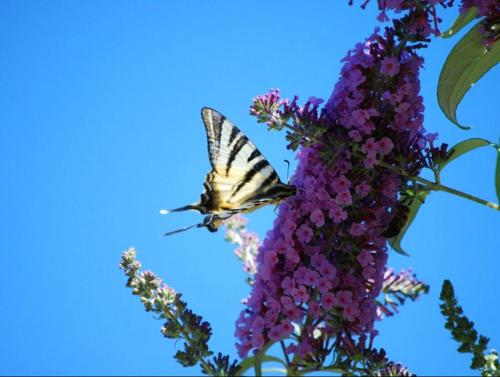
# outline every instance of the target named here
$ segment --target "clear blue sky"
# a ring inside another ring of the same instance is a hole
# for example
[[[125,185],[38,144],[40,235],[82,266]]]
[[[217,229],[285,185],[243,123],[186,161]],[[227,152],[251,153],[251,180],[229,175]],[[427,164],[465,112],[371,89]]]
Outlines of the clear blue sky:
[[[375,25],[375,0],[365,12],[342,1],[288,2],[182,1],[1,1],[0,6],[0,191],[2,200],[0,216],[2,271],[0,278],[0,374],[190,374],[199,372],[178,367],[172,357],[179,345],[162,338],[159,321],[154,320],[124,286],[126,280],[117,267],[122,250],[134,245],[145,267],[158,273],[185,297],[193,309],[213,325],[214,335],[210,344],[213,350],[234,354],[234,322],[242,307],[239,301],[248,294],[243,272],[221,232],[213,234],[199,229],[165,239],[161,233],[200,220],[193,212],[160,217],[158,209],[177,207],[198,199],[209,166],[204,131],[199,113],[201,106],[214,106],[237,123],[277,169],[283,180],[287,177],[285,160],[294,158],[285,148],[284,134],[270,133],[247,114],[251,98],[277,86],[286,95],[328,97],[338,76],[340,60],[353,45],[367,36]],[[461,303],[481,334],[491,337],[491,346],[500,348],[499,243],[500,215],[492,210],[446,194],[432,193],[404,242],[412,257],[391,255],[390,264],[397,268],[412,266],[419,277],[432,285],[430,294],[403,307],[400,314],[379,324],[378,346],[385,347],[392,359],[403,362],[418,374],[469,374],[470,357],[455,353],[456,346],[444,329],[437,299],[442,281],[449,277],[454,283]],[[498,138],[498,87],[500,72],[497,67],[473,88],[458,111],[460,120],[475,127],[469,132],[460,131],[446,120],[437,107],[435,93],[439,70],[454,41],[435,40],[424,53],[427,66],[421,77],[426,104],[426,129],[439,132],[442,140],[452,144],[469,137]],[[443,176],[445,184],[493,201],[494,151],[484,148],[450,165]],[[262,235],[270,228],[275,215],[270,207],[250,215],[250,227]],[[457,15],[454,9],[444,17],[448,23]]]

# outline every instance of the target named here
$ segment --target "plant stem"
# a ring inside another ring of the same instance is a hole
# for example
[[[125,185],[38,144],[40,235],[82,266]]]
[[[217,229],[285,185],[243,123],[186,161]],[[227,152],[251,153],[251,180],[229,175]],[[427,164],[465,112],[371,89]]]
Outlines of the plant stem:
[[[462,197],[496,210],[500,210],[500,206],[498,204],[479,198],[469,194],[449,187],[441,184],[429,181],[421,177],[415,177],[416,180],[422,183],[428,184],[432,190],[438,191],[442,191],[447,192],[454,195]]]
[[[165,311],[166,316],[177,324],[184,339],[188,342],[190,346],[193,346],[193,342],[189,335],[184,329],[184,328],[179,321],[177,317],[168,311]],[[203,365],[207,371],[212,371],[212,369],[210,365],[201,357],[200,356],[199,363]]]
[[[477,197],[450,187],[443,185],[436,180],[436,182],[430,181],[422,177],[416,176],[412,176],[406,172],[396,167],[386,163],[382,161],[378,161],[379,165],[384,167],[408,178],[413,179],[417,181],[426,185],[429,190],[438,191],[442,191],[467,199],[486,206],[496,210],[500,210],[500,205]],[[311,138],[303,134],[295,127],[287,123],[286,122],[285,127],[298,134],[307,141],[311,142],[312,141],[321,144],[323,143],[319,141]]]
[[[287,368],[290,366],[290,361],[288,355],[286,351],[285,345],[282,339],[280,342],[280,343],[284,356],[286,362]]]
[[[408,178],[414,179],[416,181],[425,184],[429,190],[438,191],[443,191],[475,202],[496,210],[500,210],[500,206],[497,204],[477,197],[469,194],[447,186],[441,184],[437,182],[433,182],[422,177],[418,176],[413,177],[404,171],[393,166],[385,163],[383,161],[379,161],[379,164],[384,167]]]
[[[262,350],[256,354],[255,357],[254,362],[255,376],[262,376],[262,357],[265,352],[266,351]]]

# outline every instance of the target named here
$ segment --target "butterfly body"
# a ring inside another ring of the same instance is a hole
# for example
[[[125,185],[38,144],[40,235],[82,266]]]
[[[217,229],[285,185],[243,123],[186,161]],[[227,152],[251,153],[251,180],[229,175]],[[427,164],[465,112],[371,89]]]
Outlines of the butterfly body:
[[[206,227],[211,231],[216,231],[224,220],[237,213],[247,213],[267,204],[278,203],[287,197],[295,194],[295,187],[282,183],[274,169],[255,146],[233,123],[220,113],[215,110],[205,107],[201,112],[207,135],[208,151],[212,169],[207,175],[204,182],[204,190],[198,202],[170,211],[164,211],[164,213],[188,210],[194,210],[207,215],[202,223],[176,231],[167,233],[167,235],[195,227]]]

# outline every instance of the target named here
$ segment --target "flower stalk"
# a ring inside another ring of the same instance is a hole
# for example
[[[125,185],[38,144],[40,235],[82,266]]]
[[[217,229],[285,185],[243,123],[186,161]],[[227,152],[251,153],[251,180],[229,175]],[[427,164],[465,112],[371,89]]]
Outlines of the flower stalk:
[[[229,357],[219,354],[210,361],[209,357],[213,355],[208,346],[208,342],[211,336],[211,325],[187,308],[187,304],[181,300],[181,296],[150,271],[139,272],[141,264],[136,258],[136,251],[133,247],[124,252],[119,266],[128,278],[127,287],[131,288],[133,294],[139,296],[146,310],[158,314],[160,319],[167,320],[160,331],[166,338],[184,340],[184,350],[176,353],[175,357],[178,362],[185,367],[199,364],[202,368],[202,373],[210,375],[226,376],[233,375],[241,368],[237,361],[230,363]]]
[[[439,171],[433,170],[435,176],[435,180],[434,182],[419,176],[413,176],[409,173],[402,170],[396,166],[389,164],[382,160],[378,160],[377,163],[381,166],[398,174],[410,180],[414,180],[425,185],[422,189],[432,191],[442,191],[469,200],[496,210],[500,210],[500,205],[495,203],[464,192],[442,184],[440,182]],[[317,144],[321,144],[320,140],[313,137],[304,135],[298,128],[285,122],[284,126],[301,137],[306,144],[316,143]]]

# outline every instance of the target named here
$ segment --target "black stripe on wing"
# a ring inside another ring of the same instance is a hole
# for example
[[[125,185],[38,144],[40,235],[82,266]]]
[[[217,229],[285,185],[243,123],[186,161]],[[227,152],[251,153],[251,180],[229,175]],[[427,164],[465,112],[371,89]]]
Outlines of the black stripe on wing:
[[[241,133],[236,127],[233,127],[231,131],[230,138],[229,136],[228,146],[230,146],[237,135]]]
[[[240,132],[239,133],[240,137],[236,142],[234,146],[231,150],[226,166],[226,176],[228,175],[232,164],[236,158],[238,154],[245,145],[249,143],[248,139],[245,135]],[[231,139],[229,143],[230,145],[231,143]]]
[[[239,208],[246,210],[250,210],[253,208],[272,203],[277,203],[289,196],[294,195],[296,191],[295,187],[283,184],[275,172],[260,185],[258,193],[252,196],[247,198],[244,202],[240,204]]]
[[[268,186],[272,184],[275,184],[279,182],[279,178],[276,172],[276,171],[273,170],[271,174],[267,177],[261,185],[261,188],[264,189]]]
[[[252,153],[250,155],[247,160],[247,162],[251,162],[253,159],[257,158],[263,155],[256,149],[254,149]]]
[[[201,115],[205,126],[207,137],[207,144],[209,157],[211,165],[215,169],[216,162],[220,148],[220,144],[222,136],[222,125],[226,118],[225,116],[214,110],[205,106],[201,111]]]
[[[245,175],[243,179],[238,185],[236,188],[236,190],[232,193],[231,197],[233,197],[247,184],[252,180],[254,176],[264,169],[271,165],[267,162],[268,161],[264,159],[255,164],[251,168]],[[274,168],[273,171],[274,173]]]
[[[217,117],[213,116],[214,127],[217,131],[218,140],[216,146],[218,152],[221,148],[221,143],[223,132],[223,124],[226,119],[222,114],[217,114]]]

